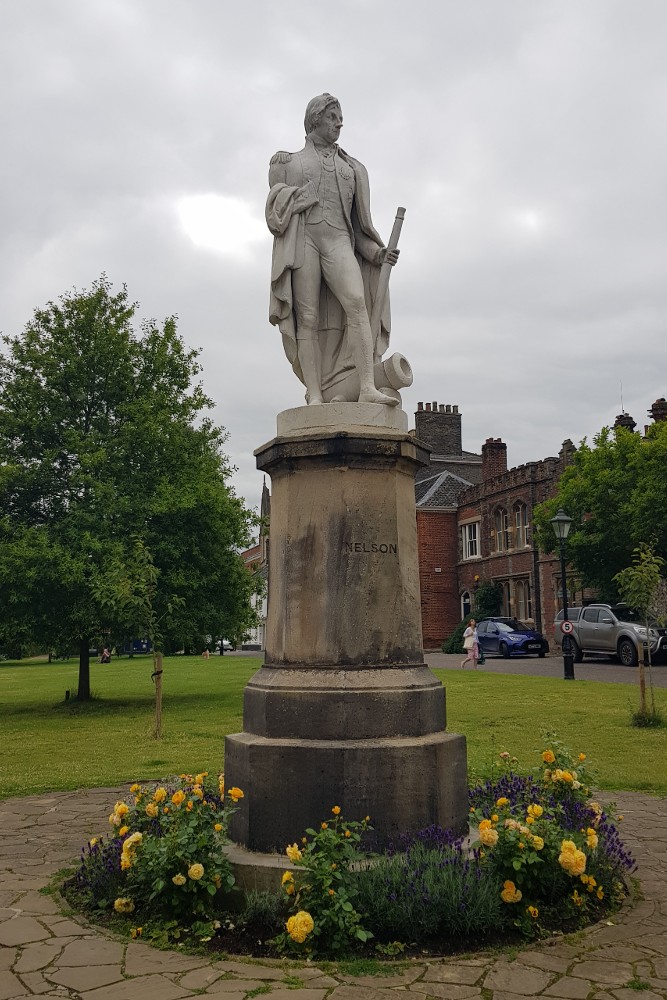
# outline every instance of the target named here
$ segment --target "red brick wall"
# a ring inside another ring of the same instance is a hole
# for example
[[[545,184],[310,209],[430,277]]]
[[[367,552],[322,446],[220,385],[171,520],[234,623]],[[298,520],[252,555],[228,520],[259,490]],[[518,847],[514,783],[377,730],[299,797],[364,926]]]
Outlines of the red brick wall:
[[[460,621],[460,607],[457,576],[458,546],[457,511],[439,511],[417,510],[417,527],[422,616],[423,641],[425,650],[438,648]]]

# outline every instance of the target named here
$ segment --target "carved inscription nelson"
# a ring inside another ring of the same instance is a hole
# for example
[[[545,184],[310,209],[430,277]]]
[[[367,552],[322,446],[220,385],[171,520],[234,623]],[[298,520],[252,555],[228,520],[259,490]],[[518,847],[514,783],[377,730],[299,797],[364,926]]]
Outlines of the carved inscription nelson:
[[[345,542],[345,552],[352,553],[366,553],[397,554],[397,543],[358,542]]]

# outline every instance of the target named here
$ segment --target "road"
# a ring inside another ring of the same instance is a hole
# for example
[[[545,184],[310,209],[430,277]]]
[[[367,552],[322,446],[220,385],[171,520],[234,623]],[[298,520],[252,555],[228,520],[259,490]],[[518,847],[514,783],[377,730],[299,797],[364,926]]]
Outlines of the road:
[[[530,676],[563,678],[563,656],[551,654],[542,659],[534,656],[516,656],[506,659],[499,657],[487,657],[485,664],[477,667],[480,672],[520,674]],[[589,680],[605,682],[637,684],[637,667],[627,667],[603,657],[598,658],[586,658],[584,662],[574,665],[575,678],[581,680]],[[425,659],[430,668],[459,669],[463,654],[444,654],[440,652],[430,652],[425,654]],[[652,671],[654,688],[667,688],[667,663],[653,665]]]

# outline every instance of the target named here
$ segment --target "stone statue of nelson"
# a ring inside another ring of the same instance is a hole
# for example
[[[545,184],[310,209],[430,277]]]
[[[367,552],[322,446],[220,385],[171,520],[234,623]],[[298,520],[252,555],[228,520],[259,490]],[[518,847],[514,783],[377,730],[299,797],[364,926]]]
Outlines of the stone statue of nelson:
[[[339,101],[327,92],[310,100],[305,117],[306,146],[296,153],[278,152],[271,158],[266,219],[274,238],[271,281],[270,322],[281,329],[285,351],[297,376],[306,386],[306,400],[311,406],[325,402],[354,401],[391,405],[399,403],[398,394],[376,388],[373,368],[388,346],[390,324],[388,297],[378,329],[372,332],[369,319],[382,263],[396,264],[399,251],[387,249],[371,223],[368,175],[365,167],[336,144],[343,122]]]

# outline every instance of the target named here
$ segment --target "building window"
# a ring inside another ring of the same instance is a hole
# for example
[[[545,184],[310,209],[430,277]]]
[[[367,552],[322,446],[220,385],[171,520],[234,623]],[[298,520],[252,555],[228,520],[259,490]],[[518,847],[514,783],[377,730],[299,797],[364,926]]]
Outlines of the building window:
[[[474,522],[462,525],[460,529],[461,534],[462,558],[465,560],[479,557],[479,522]]]
[[[472,604],[471,603],[471,597],[469,592],[465,591],[461,596],[461,615],[462,619],[466,619],[470,616]]]
[[[523,503],[517,503],[514,508],[515,542],[515,548],[521,548],[529,545],[528,536],[528,507]]]
[[[521,620],[532,618],[532,609],[530,583],[527,579],[525,580],[517,580],[514,585],[514,591],[515,597],[514,608],[516,616]]]
[[[496,552],[502,552],[507,551],[510,547],[510,540],[509,519],[507,511],[503,508],[499,508],[495,511],[494,518],[494,528],[493,535],[494,547]]]
[[[511,598],[509,581],[503,581],[501,584],[502,591],[501,612],[501,617],[511,617],[513,613]]]

